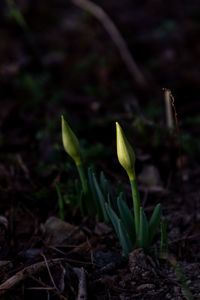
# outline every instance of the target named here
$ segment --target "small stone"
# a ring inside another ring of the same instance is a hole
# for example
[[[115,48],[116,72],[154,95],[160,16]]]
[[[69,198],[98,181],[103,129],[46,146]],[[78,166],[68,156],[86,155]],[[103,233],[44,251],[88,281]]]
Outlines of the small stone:
[[[85,240],[85,236],[83,232],[75,226],[60,219],[56,217],[50,217],[46,222],[44,226],[45,232],[45,239],[50,245],[62,244],[66,243],[67,244],[77,244]]]
[[[103,223],[97,223],[95,227],[94,233],[100,236],[102,236],[104,234],[110,234],[108,233],[112,232],[112,228],[109,226]]]
[[[120,265],[123,261],[122,255],[117,252],[109,251],[96,251],[95,253],[94,251],[93,258],[95,263],[101,265],[101,266],[105,266],[110,263],[113,262],[117,265]]]
[[[139,174],[138,178],[141,183],[142,184],[150,188],[153,187],[163,186],[162,185],[162,184],[159,172],[157,168],[153,165],[147,165],[141,170],[143,171]]]
[[[148,283],[144,284],[141,284],[141,285],[137,287],[137,291],[140,293],[146,292],[146,291],[150,290],[155,289],[155,285],[153,284]]]
[[[39,248],[31,248],[29,249],[28,249],[23,252],[19,254],[20,256],[26,259],[32,259],[40,255],[41,251],[41,249]]]

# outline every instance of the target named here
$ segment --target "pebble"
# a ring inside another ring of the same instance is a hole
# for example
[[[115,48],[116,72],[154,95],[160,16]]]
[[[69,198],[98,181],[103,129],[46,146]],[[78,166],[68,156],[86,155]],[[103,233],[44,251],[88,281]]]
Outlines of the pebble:
[[[150,290],[155,289],[155,285],[153,284],[148,283],[144,284],[141,284],[141,285],[137,287],[137,291],[140,293],[146,292],[146,291]]]
[[[148,165],[144,166],[141,172],[138,177],[139,181],[144,185],[150,188],[153,187],[163,186],[162,185],[162,184],[159,172],[157,168],[153,165]]]
[[[45,224],[44,225],[44,237],[47,242],[52,245],[69,244],[77,244],[85,240],[85,234],[75,226],[62,220],[58,218],[53,216],[53,217],[48,218]]]

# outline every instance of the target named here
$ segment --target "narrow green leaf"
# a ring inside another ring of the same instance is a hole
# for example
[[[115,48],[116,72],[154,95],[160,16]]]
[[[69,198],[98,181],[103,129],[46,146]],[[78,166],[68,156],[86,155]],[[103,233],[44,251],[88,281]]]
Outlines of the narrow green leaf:
[[[78,201],[80,209],[82,215],[84,215],[84,210],[83,203],[84,193],[82,189],[79,195]]]
[[[59,184],[57,182],[56,184],[56,189],[58,197],[59,209],[60,218],[63,220],[65,219],[64,214],[64,202],[60,188]]]
[[[107,200],[109,205],[112,206],[111,201],[109,193],[107,196]]]
[[[77,179],[75,181],[75,190],[77,195],[80,194],[82,188],[81,185],[80,181]]]
[[[117,195],[122,194],[124,199],[125,199],[126,202],[125,189],[124,185],[120,182],[118,182],[117,189]]]
[[[88,177],[89,189],[91,200],[94,204],[96,208],[96,210],[98,217],[99,220],[103,220],[103,216],[100,205],[98,201],[98,198],[93,179],[93,175],[94,171],[93,168],[89,168],[88,171]]]
[[[119,219],[118,217],[112,208],[110,204],[106,203],[105,205],[107,213],[112,223],[116,233],[118,237],[119,238],[120,238],[119,234],[119,230],[118,225]]]
[[[147,249],[149,244],[149,227],[147,219],[142,207],[140,207],[140,219],[139,234],[138,243],[138,247],[141,248]]]
[[[101,172],[100,175],[100,183],[102,190],[104,194],[104,196],[107,196],[109,194],[112,200],[113,198],[113,192],[108,182],[108,181],[105,176],[103,172]]]
[[[109,195],[110,200],[112,204],[113,209],[116,211],[117,211],[116,203],[116,199],[115,199],[113,191],[110,185],[103,172],[101,172],[100,177],[100,184],[103,194],[105,198],[105,200],[108,196]]]
[[[95,175],[93,172],[92,179],[93,177],[94,188],[95,188],[98,199],[102,212],[104,219],[105,222],[107,223],[109,221],[105,206],[105,199],[100,188]]]
[[[157,204],[154,210],[149,223],[149,242],[151,243],[155,235],[157,229],[160,223],[161,213],[162,215],[162,209],[161,204]]]
[[[106,203],[106,206],[107,212],[109,216],[114,228],[119,240],[122,247],[124,253],[127,258],[128,258],[128,256],[133,247],[130,240],[129,239],[126,231],[124,226],[121,221],[116,214],[110,205]]]
[[[123,249],[123,251],[127,259],[129,257],[129,253],[130,253],[133,247],[133,246],[130,240],[123,224],[121,220],[119,219],[118,218],[118,222],[119,238],[120,242]]]
[[[135,242],[135,230],[134,217],[127,205],[125,201],[123,199],[123,195],[122,193],[118,196],[117,201],[117,203],[121,219],[124,225],[130,239],[133,245]]]
[[[184,291],[185,297],[188,300],[194,300],[194,298],[192,294],[188,285],[187,286],[187,282],[182,270],[181,269],[180,265],[179,265],[177,261],[176,265],[173,265],[173,267],[174,267],[178,278],[181,284]]]
[[[162,220],[160,224],[161,228],[161,238],[160,253],[160,257],[162,256],[165,251],[166,258],[167,256],[168,258],[168,245],[167,230],[167,223],[165,219],[163,222]]]

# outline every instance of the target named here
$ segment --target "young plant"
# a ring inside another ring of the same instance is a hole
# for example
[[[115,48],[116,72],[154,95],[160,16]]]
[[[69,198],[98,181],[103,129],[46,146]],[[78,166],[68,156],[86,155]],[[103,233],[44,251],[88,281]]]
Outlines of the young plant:
[[[78,171],[81,182],[81,186],[77,181],[75,185],[76,195],[76,205],[78,205],[83,215],[88,214],[96,214],[100,220],[107,222],[109,220],[105,206],[108,195],[112,200],[113,198],[112,191],[103,173],[101,173],[99,181],[97,178],[93,169],[89,167],[87,175],[86,173],[82,158],[81,157],[81,152],[79,142],[73,131],[71,129],[66,121],[65,121],[63,116],[61,116],[62,122],[62,139],[64,148],[67,153],[74,161]],[[60,202],[61,196],[57,188],[58,197]],[[62,209],[60,207],[60,212]]]
[[[119,162],[127,173],[129,178],[132,192],[134,216],[121,196],[119,196],[117,201],[118,207],[118,215],[113,209],[110,203],[107,204],[107,211],[114,228],[119,239],[125,255],[128,257],[130,252],[134,247],[147,249],[151,244],[156,232],[159,225],[162,211],[161,205],[157,204],[154,210],[149,222],[148,221],[143,209],[141,206],[135,172],[135,155],[132,148],[129,143],[123,131],[118,122],[116,123],[117,143],[117,154]]]
[[[61,116],[62,122],[62,137],[63,145],[65,150],[68,154],[74,161],[78,170],[81,181],[84,194],[87,194],[88,189],[86,176],[85,173],[81,157],[80,151],[80,147],[79,142],[77,138],[71,129],[68,124],[65,120],[63,116]]]
[[[194,298],[188,286],[186,279],[182,270],[178,262],[175,257],[171,256],[167,256],[166,258],[171,264],[174,268],[178,279],[184,291],[184,295],[187,300],[194,300]]]
[[[96,214],[99,220],[102,220],[107,223],[111,220],[124,252],[127,258],[133,248],[140,247],[146,249],[150,246],[152,242],[160,222],[162,208],[158,203],[154,210],[149,222],[140,203],[139,193],[136,180],[135,169],[135,155],[133,150],[127,140],[122,129],[118,123],[116,123],[117,137],[117,154],[119,162],[126,171],[129,177],[132,193],[134,216],[127,205],[124,192],[119,190],[116,198],[111,188],[103,173],[101,173],[99,179],[97,177],[94,172],[93,168],[89,168],[87,174],[86,174],[81,155],[79,141],[62,115],[62,138],[65,151],[71,156],[75,163],[80,177],[81,183],[76,181],[75,186],[76,191],[75,204],[78,205],[83,215],[88,214]],[[63,210],[63,200],[66,197],[62,197],[60,190],[57,185],[57,189],[60,206],[60,214],[62,218],[64,217]],[[164,244],[164,235],[161,236]]]

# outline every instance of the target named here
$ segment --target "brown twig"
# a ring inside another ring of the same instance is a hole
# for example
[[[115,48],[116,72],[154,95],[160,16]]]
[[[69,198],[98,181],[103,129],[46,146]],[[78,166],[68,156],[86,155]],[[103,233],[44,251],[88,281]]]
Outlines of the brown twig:
[[[40,285],[42,286],[40,287],[38,287],[26,288],[26,290],[30,289],[29,290],[33,289],[37,290],[41,289],[42,290],[46,290],[47,294],[50,290],[51,291],[58,295],[60,299],[64,300],[68,300],[68,297],[61,295],[59,291],[55,290],[55,288],[53,287],[51,287],[47,285],[42,281],[33,276],[31,276],[29,277]]]
[[[86,276],[84,268],[82,267],[80,271],[79,277],[79,281],[78,294],[77,300],[87,300],[87,293]]]
[[[37,263],[36,263],[27,267],[22,270],[18,272],[3,283],[0,286],[0,295],[2,295],[14,287],[22,281],[36,273],[40,272],[42,270],[46,267],[46,261],[41,262]],[[57,258],[59,259],[55,259],[47,261],[48,263],[49,268],[54,265],[63,261],[66,261],[66,259],[62,258]]]
[[[175,103],[175,99],[170,90],[170,93],[171,103],[174,111],[174,115],[176,123],[177,132],[180,139],[181,139],[180,130],[178,119],[178,115],[176,109]]]
[[[175,103],[175,99],[171,91],[172,90],[166,89],[168,88],[163,88],[163,90],[165,94],[165,100],[169,103],[168,106],[168,110],[169,110],[167,114],[171,120],[170,121],[168,120],[171,124],[170,125],[172,126],[168,126],[171,130],[173,127],[172,113],[171,109],[172,107],[174,112],[174,117],[176,125],[176,130],[179,143],[179,156],[181,160],[181,170],[182,168],[182,142],[180,128],[178,119],[178,115],[176,109]],[[170,104],[171,108],[169,107]]]
[[[72,3],[81,8],[89,12],[95,17],[99,20],[102,25],[108,33],[113,41],[117,47],[122,58],[130,74],[133,79],[140,87],[144,87],[147,86],[147,81],[143,74],[136,63],[130,52],[124,39],[117,28],[114,23],[104,10],[101,7],[94,3],[88,0],[71,0]]]
[[[168,89],[164,89],[165,106],[166,108],[166,117],[167,127],[171,130],[172,130],[174,126],[173,125],[172,109],[171,100],[171,91]]]
[[[175,103],[175,99],[170,90],[170,95],[172,107],[174,111],[174,116],[176,124],[176,128],[179,142],[179,151],[180,163],[181,175],[182,173],[181,179],[183,182],[183,167],[182,150],[182,141],[180,129],[178,118],[178,115],[176,109]]]
[[[48,269],[49,276],[53,285],[56,291],[57,290],[58,292],[58,289],[56,285],[50,270],[49,264],[44,254],[41,253],[41,255],[44,259],[44,261],[46,265],[47,271]]]

